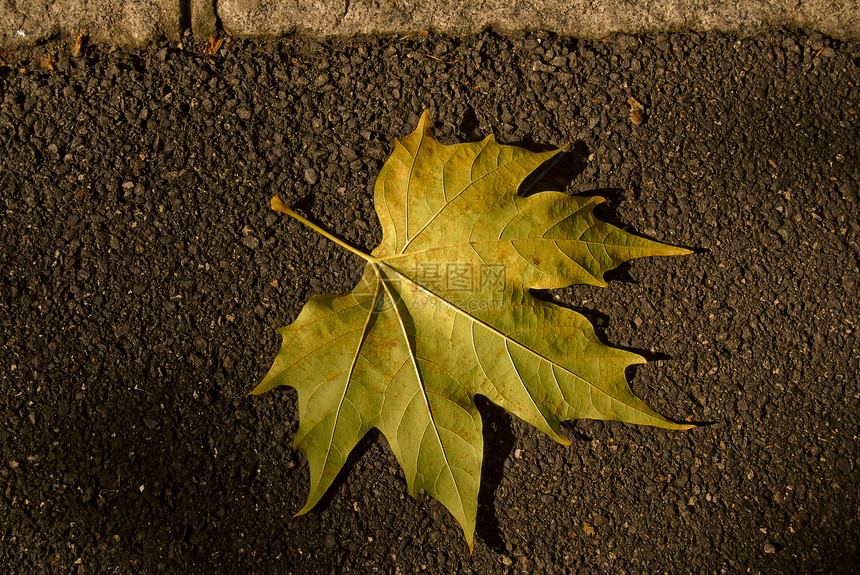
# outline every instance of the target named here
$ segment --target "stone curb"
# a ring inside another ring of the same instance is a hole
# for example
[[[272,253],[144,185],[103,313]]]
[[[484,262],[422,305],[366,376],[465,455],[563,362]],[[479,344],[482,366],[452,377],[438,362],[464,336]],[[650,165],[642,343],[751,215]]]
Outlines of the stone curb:
[[[189,28],[198,36],[207,37],[220,28],[235,36],[250,38],[276,37],[296,30],[320,37],[405,33],[429,30],[451,35],[470,35],[490,28],[504,32],[540,30],[584,38],[601,38],[617,32],[632,34],[687,30],[712,30],[744,34],[775,27],[800,28],[816,31],[841,40],[860,39],[860,5],[852,0],[739,0],[732,2],[701,0],[603,1],[575,0],[47,0],[0,0],[0,48],[11,49],[37,43],[58,35],[73,38],[83,33],[90,41],[127,48],[140,48],[162,37],[178,39],[182,31]]]

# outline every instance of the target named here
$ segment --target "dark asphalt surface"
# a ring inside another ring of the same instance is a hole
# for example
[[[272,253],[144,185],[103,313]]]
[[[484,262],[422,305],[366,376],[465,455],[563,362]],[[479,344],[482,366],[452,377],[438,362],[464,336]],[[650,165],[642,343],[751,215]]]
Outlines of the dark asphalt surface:
[[[193,41],[181,49],[164,44],[136,53],[87,48],[75,59],[64,42],[0,56],[0,504],[0,563],[14,573],[775,573],[849,573],[858,560],[858,225],[860,44],[840,44],[813,34],[777,32],[750,39],[695,33],[585,42],[545,35],[352,39],[320,44],[297,35],[272,43],[227,42],[214,57]],[[608,288],[577,287],[546,294],[587,314],[607,343],[641,352],[654,361],[629,372],[633,390],[666,416],[712,424],[686,433],[586,421],[568,427],[574,445],[562,447],[492,406],[483,406],[487,455],[475,551],[471,558],[458,526],[439,503],[427,497],[408,498],[402,473],[379,435],[368,437],[320,507],[297,519],[309,481],[303,455],[290,446],[297,424],[294,392],[283,388],[260,397],[246,396],[265,373],[280,344],[273,329],[291,322],[312,294],[350,291],[361,262],[267,208],[273,192],[343,239],[369,251],[381,238],[370,189],[396,138],[412,131],[423,108],[431,108],[435,135],[445,144],[495,134],[500,141],[540,149],[573,141],[572,151],[534,186],[607,196],[603,218],[656,239],[698,250],[692,257],[639,259],[616,272]],[[644,104],[644,122],[631,122],[629,97]]]

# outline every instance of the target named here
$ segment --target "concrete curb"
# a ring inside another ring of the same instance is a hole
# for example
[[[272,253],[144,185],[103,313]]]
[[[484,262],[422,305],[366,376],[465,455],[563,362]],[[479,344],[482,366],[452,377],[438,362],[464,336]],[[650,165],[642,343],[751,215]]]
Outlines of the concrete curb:
[[[125,47],[139,47],[144,46],[164,36],[178,39],[181,31],[182,15],[179,2],[172,0],[46,0],[0,0],[0,47],[10,49],[34,44],[57,35],[72,37],[83,34],[93,41]]]
[[[249,38],[274,37],[297,30],[320,37],[402,33],[430,30],[451,35],[469,35],[491,28],[501,31],[542,30],[584,38],[601,38],[616,32],[635,34],[683,30],[714,30],[744,34],[770,27],[805,28],[842,40],[860,39],[860,4],[842,0],[738,0],[734,2],[716,2],[709,0],[653,0],[649,2],[574,0],[340,0],[47,0],[0,0],[0,47],[7,49],[34,44],[57,35],[73,37],[84,33],[90,41],[128,48],[140,48],[163,36],[176,40],[186,28],[205,38],[220,28],[231,34]]]

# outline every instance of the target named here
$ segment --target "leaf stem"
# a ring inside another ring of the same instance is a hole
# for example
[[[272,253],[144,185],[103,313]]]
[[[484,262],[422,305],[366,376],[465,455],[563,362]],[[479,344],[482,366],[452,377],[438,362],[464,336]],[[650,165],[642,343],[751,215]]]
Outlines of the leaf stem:
[[[272,209],[286,214],[297,220],[306,226],[345,249],[371,263],[376,263],[377,259],[352,246],[300,215],[290,208],[276,195],[271,200],[270,204]]]

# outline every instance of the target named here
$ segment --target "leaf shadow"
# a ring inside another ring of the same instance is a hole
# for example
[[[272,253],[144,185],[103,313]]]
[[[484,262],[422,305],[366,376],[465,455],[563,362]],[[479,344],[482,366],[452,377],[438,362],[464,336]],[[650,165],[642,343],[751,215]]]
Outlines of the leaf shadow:
[[[483,138],[478,134],[477,129],[479,126],[479,122],[475,110],[470,107],[465,110],[462,116],[459,127],[460,132],[464,135],[466,140],[473,141],[479,141]]]
[[[557,299],[553,296],[557,293],[563,297],[568,296],[570,292],[566,292],[571,288],[563,288],[558,290],[531,289],[530,292],[535,298],[557,306],[565,308],[575,312],[585,317],[593,327],[600,341],[606,345],[610,345],[607,341],[605,330],[609,324],[610,317],[606,314],[597,310],[582,307],[571,304],[563,300]]]
[[[496,493],[504,473],[504,466],[513,450],[516,438],[513,431],[510,414],[484,397],[477,394],[475,401],[483,422],[484,455],[478,499],[476,534],[489,548],[498,553],[504,553],[506,549],[495,507]]]
[[[606,336],[606,329],[609,324],[609,316],[597,310],[589,309],[573,305],[558,300],[553,297],[554,290],[531,290],[532,295],[536,298],[573,311],[585,317],[592,326],[600,342],[605,345],[612,348],[630,352],[641,356],[648,362],[667,360],[673,360],[674,356],[661,352],[656,352],[631,346],[620,345],[609,340]],[[565,421],[565,429],[578,439],[586,441],[590,441],[589,437],[577,430],[575,421]],[[637,370],[642,367],[642,364],[631,364],[624,369],[625,378],[628,383],[635,380]],[[686,422],[669,418],[677,423],[692,423],[697,426],[701,424],[697,422]],[[630,283],[636,283],[632,279]]]
[[[618,208],[626,202],[630,200],[630,195],[636,191],[628,191],[621,188],[611,187],[607,188],[599,188],[583,191],[576,195],[584,197],[600,196],[606,200],[606,201],[594,207],[594,214],[597,218],[636,236],[646,238],[655,241],[662,241],[657,238],[655,238],[636,230],[629,224],[619,217],[618,212]],[[608,275],[613,272],[607,272]]]
[[[564,191],[578,175],[583,172],[586,166],[589,152],[588,148],[584,142],[578,141],[569,143],[565,150],[546,162],[524,179],[518,190],[519,195],[526,196],[545,191]],[[528,140],[521,140],[510,144],[534,151],[547,151],[555,148],[554,146],[540,145]]]
[[[380,442],[380,439],[384,439],[381,433],[377,429],[373,428],[365,434],[351,451],[342,467],[324,494],[310,512],[315,513],[319,513],[329,508],[335,496],[339,494],[345,482],[358,462],[374,444]],[[306,456],[302,453],[303,464],[307,467]],[[390,454],[390,448],[384,441],[385,448]]]
[[[581,431],[577,427],[579,420],[565,420],[561,422],[562,430],[566,432],[566,434],[572,436],[576,439],[583,442],[588,442],[592,441],[592,438]]]
[[[577,176],[585,170],[590,151],[584,141],[570,141],[564,146],[564,150],[542,165],[523,180],[518,189],[518,195],[525,196],[544,191],[564,191]],[[478,132],[480,121],[474,109],[468,107],[463,113],[458,128],[466,140],[476,142],[485,139]],[[532,152],[543,152],[553,150],[558,146],[536,142],[527,135],[518,140],[510,141],[499,141],[499,144],[519,147]]]
[[[609,340],[605,334],[610,322],[610,316],[600,311],[569,304],[553,297],[554,290],[531,290],[532,295],[536,298],[573,311],[585,317],[593,327],[596,335],[603,344],[613,348],[631,352],[643,356],[648,362],[664,360],[673,360],[674,356],[660,352],[653,352],[649,350],[628,346],[620,345]],[[625,271],[622,278],[617,278],[616,281],[635,283],[637,282],[629,278],[629,274]],[[639,366],[635,364],[628,368],[629,371]],[[632,373],[628,371],[628,375],[632,377]],[[607,272],[606,279],[610,280]]]
[[[316,201],[315,195],[311,193],[291,198],[293,203],[288,203],[292,209],[303,212],[305,214],[314,214],[313,208],[314,208]],[[319,225],[319,222],[315,221],[313,222]]]
[[[597,218],[633,235],[661,243],[666,243],[665,239],[657,238],[636,229],[619,217],[617,209],[626,202],[631,201],[631,197],[636,195],[636,189],[626,190],[621,188],[611,187],[609,188],[599,188],[583,191],[575,195],[584,197],[599,196],[607,200],[594,208],[594,214]],[[697,253],[709,253],[708,249],[678,244],[669,244],[689,249]],[[616,279],[612,275],[630,263],[626,262],[614,270],[605,273],[606,280]]]

